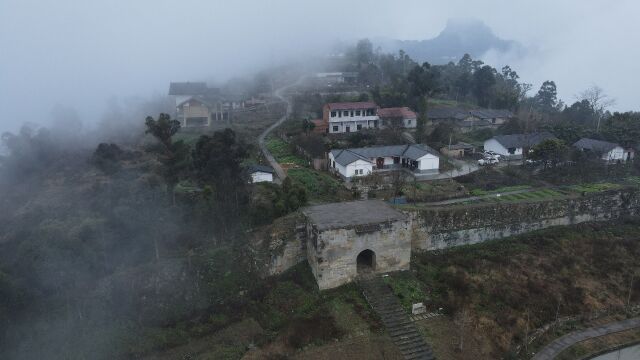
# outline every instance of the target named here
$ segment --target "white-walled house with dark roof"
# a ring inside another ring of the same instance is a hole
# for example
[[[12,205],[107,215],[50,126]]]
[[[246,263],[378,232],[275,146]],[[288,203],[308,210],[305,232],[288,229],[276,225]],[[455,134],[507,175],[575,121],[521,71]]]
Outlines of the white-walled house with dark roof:
[[[618,144],[605,141],[587,138],[583,138],[572,145],[582,151],[588,152],[597,155],[603,160],[612,162],[632,160],[636,152],[632,149],[625,149]]]
[[[546,140],[552,139],[556,139],[556,137],[550,133],[546,132],[539,133],[519,134],[503,135],[499,135],[485,141],[484,146],[484,151],[492,151],[502,156],[510,158],[521,158],[525,149],[529,149],[534,146]]]
[[[260,165],[251,165],[247,167],[248,174],[250,175],[250,183],[269,182],[273,182],[274,169],[268,166]]]
[[[436,151],[425,145],[413,144],[409,145],[399,145],[331,150],[329,154],[329,166],[330,170],[335,172],[345,179],[349,179],[354,177],[365,176],[375,172],[393,170],[400,170],[404,169],[421,174],[428,173],[438,173],[439,165],[439,157]]]

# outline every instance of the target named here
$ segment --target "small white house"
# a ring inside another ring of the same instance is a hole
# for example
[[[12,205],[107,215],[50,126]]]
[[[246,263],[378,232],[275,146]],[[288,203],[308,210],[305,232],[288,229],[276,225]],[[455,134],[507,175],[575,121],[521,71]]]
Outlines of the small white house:
[[[546,140],[555,139],[555,136],[547,132],[540,133],[519,134],[505,135],[499,135],[485,141],[484,146],[484,151],[492,151],[498,154],[506,157],[517,158],[522,157],[524,149],[528,149]]]
[[[269,182],[273,182],[273,175],[274,171],[272,167],[260,165],[252,165],[248,167],[248,172],[251,177],[250,183]]]
[[[360,148],[342,149],[334,149],[329,154],[329,166],[331,170],[338,173],[344,178],[349,179],[353,177],[369,175],[371,173],[388,170],[404,169],[419,173],[437,173],[439,168],[439,157],[434,150],[424,145],[411,144],[413,145],[398,145]]]
[[[618,144],[600,140],[585,138],[583,138],[572,145],[582,151],[590,152],[598,156],[603,160],[615,162],[631,160],[633,157],[633,152],[630,150],[626,150]]]

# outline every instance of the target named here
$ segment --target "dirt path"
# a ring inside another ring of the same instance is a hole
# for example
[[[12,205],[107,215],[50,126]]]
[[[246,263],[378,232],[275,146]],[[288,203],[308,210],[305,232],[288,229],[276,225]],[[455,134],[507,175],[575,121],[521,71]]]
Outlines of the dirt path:
[[[554,359],[563,351],[573,345],[580,342],[594,338],[616,333],[640,327],[640,317],[638,317],[611,323],[574,332],[566,335],[552,342],[535,355],[531,360],[550,360]]]
[[[282,181],[286,176],[285,172],[267,148],[265,144],[265,140],[269,133],[282,124],[290,115],[292,107],[290,99],[283,95],[284,91],[290,88],[298,85],[304,80],[304,76],[293,83],[280,88],[275,91],[274,95],[286,103],[286,110],[284,115],[278,120],[270,126],[262,133],[259,135],[258,140],[259,147],[266,159],[274,170],[279,180]]]

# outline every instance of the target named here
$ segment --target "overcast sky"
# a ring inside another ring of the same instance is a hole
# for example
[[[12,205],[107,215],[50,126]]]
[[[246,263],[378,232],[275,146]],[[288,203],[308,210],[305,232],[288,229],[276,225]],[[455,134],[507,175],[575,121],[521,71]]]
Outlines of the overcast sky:
[[[426,39],[436,36],[450,17],[478,18],[491,27],[498,36],[519,41],[530,50],[525,58],[487,55],[486,60],[496,67],[508,63],[537,90],[543,80],[556,80],[560,96],[567,102],[573,102],[575,94],[593,84],[598,84],[617,100],[618,110],[640,110],[637,86],[640,67],[640,20],[640,2],[632,0],[600,1],[577,0],[497,1],[430,1],[420,0],[366,1],[330,0],[308,1],[292,0],[250,1],[180,0],[0,0],[0,130],[15,129],[25,121],[45,123],[54,105],[59,104],[76,108],[85,122],[95,121],[104,111],[109,97],[147,96],[167,92],[169,81],[211,79],[220,80],[265,66],[275,64],[286,58],[316,51],[335,41],[382,36],[403,39]]]

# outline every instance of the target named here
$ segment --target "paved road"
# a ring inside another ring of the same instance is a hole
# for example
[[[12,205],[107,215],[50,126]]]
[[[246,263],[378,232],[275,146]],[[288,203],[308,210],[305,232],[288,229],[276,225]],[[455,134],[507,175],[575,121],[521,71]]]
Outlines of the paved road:
[[[287,105],[285,114],[278,120],[258,136],[258,144],[265,158],[274,170],[279,180],[282,181],[286,176],[285,172],[267,148],[265,144],[265,139],[269,133],[282,124],[289,116],[291,112],[291,101],[287,97],[283,95],[285,90],[298,85],[303,81],[304,77],[300,77],[296,82],[277,89],[274,94],[277,98],[281,99]]]
[[[535,355],[531,360],[550,360],[554,359],[564,350],[577,343],[594,338],[600,337],[605,335],[612,334],[640,327],[640,317],[634,318],[606,324],[601,326],[594,327],[568,334],[552,342]]]

